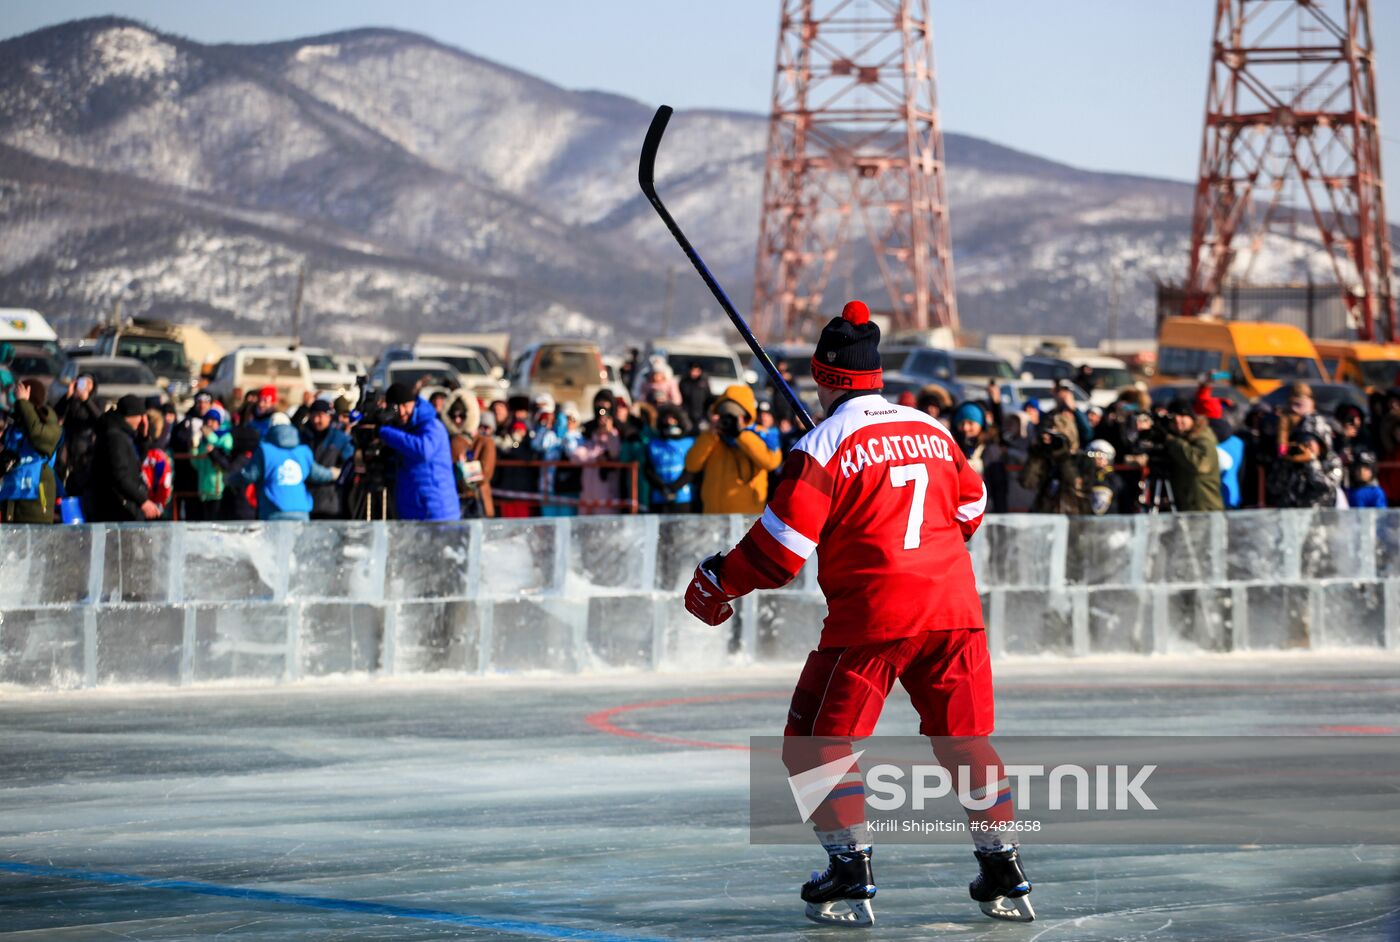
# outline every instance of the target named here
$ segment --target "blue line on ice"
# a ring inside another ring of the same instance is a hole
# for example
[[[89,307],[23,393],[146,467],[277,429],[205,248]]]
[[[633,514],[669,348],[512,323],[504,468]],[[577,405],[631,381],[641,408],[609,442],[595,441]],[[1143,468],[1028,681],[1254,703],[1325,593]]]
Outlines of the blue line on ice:
[[[516,919],[479,916],[469,914],[364,901],[330,898],[220,885],[195,881],[147,878],[139,875],[38,865],[12,861],[0,861],[0,870],[11,873],[143,888],[174,891],[336,911],[349,912],[471,927],[537,938],[576,940],[587,942],[664,942],[658,939]]]

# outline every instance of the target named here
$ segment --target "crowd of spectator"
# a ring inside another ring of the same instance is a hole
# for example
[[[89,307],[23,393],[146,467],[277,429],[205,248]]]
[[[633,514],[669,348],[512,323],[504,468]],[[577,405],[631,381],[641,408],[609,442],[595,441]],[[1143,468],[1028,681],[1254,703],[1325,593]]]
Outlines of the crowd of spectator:
[[[786,403],[761,401],[750,386],[736,383],[715,398],[698,364],[678,379],[660,363],[635,365],[635,401],[601,390],[585,410],[547,394],[479,403],[468,395],[393,387],[354,406],[343,397],[307,397],[292,410],[279,407],[277,390],[269,386],[228,405],[201,391],[183,416],[163,401],[121,397],[105,412],[98,410],[91,381],[80,377],[52,405],[41,379],[11,380],[0,415],[4,428],[0,470],[0,514],[6,522],[393,518],[415,520],[643,512],[761,513],[771,481],[802,432]],[[1367,410],[1345,402],[1331,416],[1318,413],[1307,384],[1292,385],[1284,408],[1240,407],[1202,385],[1193,397],[1155,405],[1141,386],[1125,387],[1108,408],[1081,408],[1068,385],[1057,384],[1052,404],[1007,410],[993,381],[983,397],[955,404],[939,385],[891,398],[938,418],[988,485],[990,511],[1089,514],[1221,510],[1253,506],[1305,507],[1384,506],[1400,499],[1400,388],[1373,394]]]

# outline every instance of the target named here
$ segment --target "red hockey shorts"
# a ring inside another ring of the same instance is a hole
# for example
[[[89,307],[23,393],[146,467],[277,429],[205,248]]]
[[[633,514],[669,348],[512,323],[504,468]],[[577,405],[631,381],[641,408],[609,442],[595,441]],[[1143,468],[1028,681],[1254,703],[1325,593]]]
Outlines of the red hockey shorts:
[[[872,734],[896,678],[903,685],[921,719],[919,731],[924,736],[949,737],[989,736],[994,727],[994,702],[990,661],[984,629],[933,630],[912,637],[850,647],[817,649],[808,656],[792,698],[785,735],[861,738]]]

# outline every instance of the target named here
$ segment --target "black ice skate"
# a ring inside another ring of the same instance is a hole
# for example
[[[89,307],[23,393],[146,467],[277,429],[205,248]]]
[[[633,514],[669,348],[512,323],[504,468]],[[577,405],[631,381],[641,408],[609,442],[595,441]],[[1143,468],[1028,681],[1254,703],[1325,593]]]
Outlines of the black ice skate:
[[[813,872],[811,880],[802,886],[801,897],[806,903],[806,916],[817,923],[853,927],[869,927],[875,922],[870,901],[876,894],[869,851],[851,851],[831,854],[829,866],[824,873]]]
[[[1033,886],[1023,873],[1017,851],[1013,849],[991,852],[974,851],[981,872],[969,885],[970,897],[978,902],[983,913],[995,919],[1025,922],[1034,921],[1035,914],[1028,897]]]

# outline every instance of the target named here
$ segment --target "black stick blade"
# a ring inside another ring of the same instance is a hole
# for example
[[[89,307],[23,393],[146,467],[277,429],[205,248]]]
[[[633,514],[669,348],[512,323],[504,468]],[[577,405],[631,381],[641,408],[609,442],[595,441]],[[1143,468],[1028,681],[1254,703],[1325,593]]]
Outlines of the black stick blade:
[[[654,200],[656,196],[654,181],[654,167],[656,155],[673,110],[670,106],[662,105],[657,109],[645,137],[639,163],[638,179],[641,188],[648,198]]]

